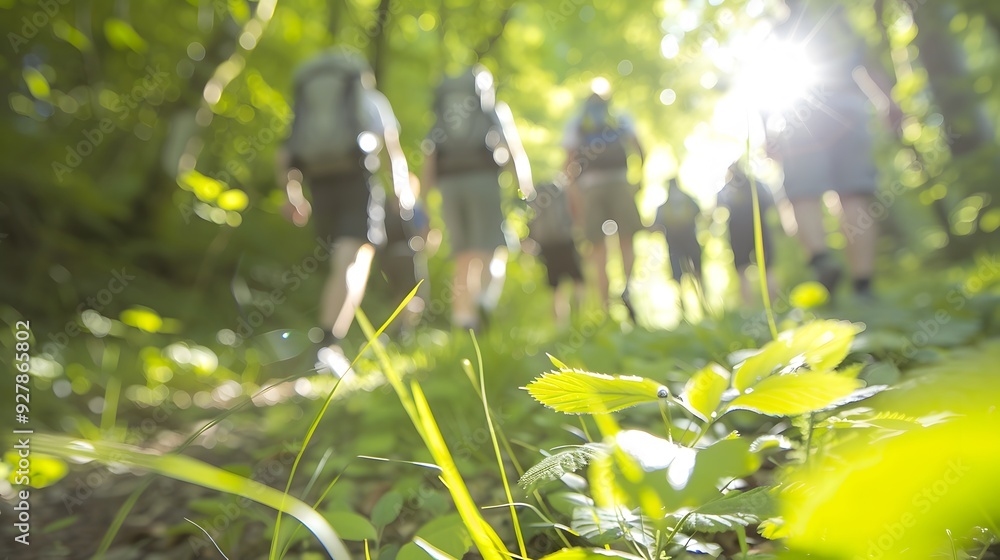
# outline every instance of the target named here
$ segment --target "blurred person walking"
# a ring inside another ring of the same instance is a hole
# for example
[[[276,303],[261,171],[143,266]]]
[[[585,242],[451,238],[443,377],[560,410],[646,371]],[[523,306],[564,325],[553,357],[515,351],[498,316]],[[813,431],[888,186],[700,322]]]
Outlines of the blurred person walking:
[[[535,186],[536,197],[529,203],[534,215],[529,224],[529,238],[538,246],[538,256],[546,268],[548,284],[553,290],[554,306],[553,310],[556,323],[561,326],[568,326],[574,301],[577,311],[582,307],[585,292],[579,254],[574,240],[572,215],[569,198],[564,187],[549,181]],[[563,285],[563,280],[569,280],[572,285],[568,287]]]
[[[629,154],[637,155],[640,170],[644,162],[644,154],[632,120],[625,114],[612,111],[610,85],[605,81],[595,81],[593,94],[588,97],[579,113],[566,125],[563,146],[566,152],[565,173],[577,219],[586,240],[591,243],[590,258],[596,270],[596,281],[603,308],[607,311],[609,303],[609,284],[607,266],[607,238],[617,234],[626,280],[622,298],[633,320],[635,316],[629,297],[629,286],[634,262],[633,237],[643,227],[635,201],[639,185],[630,183],[628,176]]]
[[[727,170],[727,182],[717,195],[717,207],[726,209],[728,214],[727,221],[729,239],[734,259],[734,264],[739,280],[741,297],[744,305],[750,306],[754,299],[747,270],[752,263],[756,262],[756,233],[751,180],[737,160]],[[773,250],[772,232],[766,220],[767,210],[774,207],[773,196],[766,185],[757,181],[756,185],[761,224],[761,238],[769,293],[773,302],[776,287],[771,268]]]
[[[830,252],[823,223],[822,196],[831,190],[837,196],[829,201],[830,210],[838,217],[847,242],[845,251],[851,274],[853,291],[861,297],[871,297],[875,263],[878,229],[872,220],[859,220],[868,210],[876,190],[877,172],[873,159],[872,137],[868,130],[868,100],[895,123],[899,116],[899,109],[886,92],[882,74],[865,65],[865,42],[851,29],[841,6],[809,0],[785,0],[789,17],[775,27],[775,37],[782,42],[782,48],[803,54],[810,66],[796,70],[812,74],[815,80],[810,89],[780,115],[766,115],[768,155],[782,163],[784,170],[784,191],[793,208],[798,237],[809,255],[809,263],[819,280],[833,295],[842,275],[841,265]],[[867,227],[855,226],[852,222],[867,223]]]
[[[426,158],[423,169],[423,183],[427,189],[439,188],[442,198],[442,211],[455,265],[452,312],[452,324],[459,329],[480,329],[497,304],[504,280],[507,256],[503,226],[502,197],[499,174],[503,166],[512,165],[518,187],[525,198],[534,196],[529,163],[519,138],[510,108],[504,103],[495,100],[494,77],[484,66],[477,66],[456,77],[446,78],[437,89],[434,108],[437,121],[425,141]]]
[[[312,215],[321,241],[332,252],[331,267],[320,301],[320,325],[322,332],[317,356],[319,368],[342,376],[350,370],[341,346],[363,298],[375,248],[385,243],[385,191],[376,174],[381,169],[382,159],[388,159],[388,175],[402,211],[412,211],[414,201],[409,186],[409,173],[399,142],[398,125],[387,98],[375,89],[374,74],[365,60],[354,51],[338,48],[324,52],[301,66],[294,77],[294,119],[289,137],[277,154],[278,181],[285,186],[287,197],[286,213],[296,226],[305,226]]]
[[[701,214],[701,209],[695,200],[681,189],[677,178],[672,178],[669,183],[667,199],[657,210],[656,216],[652,229],[663,233],[667,246],[672,277],[677,286],[679,301],[683,301],[683,288],[682,281],[685,274],[690,277],[696,289],[700,289],[702,281],[702,248],[697,237],[698,219]]]

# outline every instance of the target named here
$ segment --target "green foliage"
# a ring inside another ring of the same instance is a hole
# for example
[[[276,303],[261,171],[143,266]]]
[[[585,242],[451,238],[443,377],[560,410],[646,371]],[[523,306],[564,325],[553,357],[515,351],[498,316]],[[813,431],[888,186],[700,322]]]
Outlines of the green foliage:
[[[585,467],[596,455],[607,452],[599,446],[592,444],[574,447],[554,453],[530,468],[520,477],[519,484],[527,491],[531,491],[544,484],[559,479],[566,474],[575,472]]]
[[[641,403],[652,402],[667,397],[668,393],[665,387],[653,381],[635,376],[616,376],[576,370],[562,370],[557,372],[549,372],[534,380],[525,387],[531,396],[544,405],[557,411],[569,414],[594,414],[618,411]]]

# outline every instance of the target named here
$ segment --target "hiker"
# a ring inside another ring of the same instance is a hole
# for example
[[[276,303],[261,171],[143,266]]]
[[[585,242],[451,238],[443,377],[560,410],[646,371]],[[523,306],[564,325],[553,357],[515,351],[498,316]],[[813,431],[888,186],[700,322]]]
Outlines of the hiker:
[[[419,199],[420,181],[412,171],[409,175],[409,191],[415,202],[410,210],[400,208],[399,197],[388,197],[385,218],[386,240],[385,248],[377,256],[378,263],[392,299],[393,305],[397,305],[419,284],[417,292],[401,312],[392,328],[406,338],[412,335],[427,305],[430,287],[427,256],[425,250],[430,231],[428,217]]]
[[[553,311],[557,325],[566,326],[569,322],[573,299],[577,310],[581,309],[585,293],[579,255],[573,238],[573,222],[569,199],[565,188],[553,182],[535,185],[535,198],[529,203],[533,213],[533,217],[529,224],[529,238],[537,246],[540,259],[546,269],[548,284],[553,289],[554,306]],[[569,280],[572,284],[570,290],[562,289],[563,280]]]
[[[868,100],[893,120],[898,119],[899,109],[878,82],[883,77],[864,65],[865,43],[850,27],[840,6],[800,0],[786,0],[789,17],[775,28],[775,36],[786,44],[785,48],[805,53],[813,64],[816,79],[808,94],[803,95],[784,111],[781,119],[769,119],[765,114],[768,155],[782,163],[784,170],[784,191],[792,206],[799,239],[807,251],[817,278],[833,295],[842,275],[841,267],[827,246],[821,199],[826,191],[834,191],[837,196],[830,209],[838,217],[847,241],[845,252],[852,276],[854,293],[862,297],[871,297],[878,229],[872,220],[864,220],[876,189],[876,168],[873,161],[872,138],[868,131]]]
[[[315,216],[315,226],[321,242],[332,249],[331,269],[320,300],[320,326],[323,332],[318,353],[318,368],[343,376],[349,367],[341,346],[363,297],[375,248],[384,243],[385,191],[375,174],[381,169],[380,155],[386,157],[390,167],[387,174],[403,211],[413,210],[413,198],[409,188],[406,162],[399,143],[397,123],[387,98],[375,89],[374,75],[362,56],[345,49],[332,49],[305,63],[297,72],[294,79],[295,116],[289,138],[279,151],[277,165],[279,176],[288,196],[287,212],[295,225],[304,226],[311,216]],[[305,198],[303,186],[308,187],[311,200]]]
[[[518,136],[511,111],[505,103],[496,101],[493,76],[484,66],[477,65],[461,75],[444,79],[436,91],[434,110],[437,120],[424,143],[426,156],[423,169],[423,183],[427,189],[439,188],[442,199],[442,211],[455,265],[453,289],[452,324],[459,329],[480,329],[497,304],[504,280],[507,254],[503,226],[499,172],[503,166],[512,165],[518,187],[525,199],[533,196],[529,163]]]
[[[717,195],[717,206],[728,211],[728,232],[736,271],[739,278],[741,297],[744,305],[750,305],[754,299],[746,272],[752,262],[756,262],[756,234],[751,180],[737,161],[732,164],[727,171],[727,182]],[[771,266],[773,250],[772,232],[766,220],[766,212],[775,205],[769,189],[766,185],[757,181],[756,186],[761,224],[761,239],[769,293],[773,301],[775,286]]]
[[[610,105],[611,96],[610,87],[606,80],[594,80],[594,93],[587,98],[582,109],[567,125],[564,135],[563,147],[566,152],[565,175],[578,220],[586,240],[591,244],[590,257],[596,269],[596,280],[602,306],[607,311],[609,303],[609,291],[607,267],[607,238],[617,233],[626,282],[621,298],[634,322],[635,316],[630,302],[628,288],[634,262],[633,235],[643,228],[634,197],[639,188],[628,181],[628,162],[630,153],[638,156],[640,169],[643,163],[644,154],[631,119],[621,112],[612,112]]]
[[[695,200],[681,189],[677,179],[673,178],[669,182],[666,202],[658,208],[653,229],[663,232],[667,246],[672,276],[681,294],[683,275],[689,275],[696,286],[700,286],[702,279],[702,248],[697,238],[698,220],[702,210]]]

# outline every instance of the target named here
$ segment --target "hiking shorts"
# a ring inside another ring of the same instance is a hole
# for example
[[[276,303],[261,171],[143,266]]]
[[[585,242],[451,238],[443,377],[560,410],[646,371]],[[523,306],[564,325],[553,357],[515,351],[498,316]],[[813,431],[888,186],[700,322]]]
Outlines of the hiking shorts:
[[[484,251],[491,252],[505,243],[502,227],[503,217],[501,206],[501,192],[496,168],[485,171],[473,171],[449,174],[439,177],[438,184],[442,197],[442,210],[444,221],[448,231],[453,254],[469,251]]]
[[[577,180],[583,204],[583,225],[585,238],[592,243],[601,242],[605,237],[605,222],[612,221],[616,224],[618,235],[631,237],[643,227],[635,201],[636,186],[629,183],[626,170],[591,170],[583,173]]]
[[[379,247],[385,242],[385,195],[381,186],[375,183],[369,173],[360,171],[344,174],[311,177],[306,180],[312,199],[312,217],[319,236],[332,241],[343,238],[350,238],[366,240]]]
[[[829,190],[844,195],[871,195],[876,191],[877,174],[873,159],[873,141],[868,129],[869,118],[866,99],[857,94],[843,93],[838,95],[828,95],[826,100],[818,106],[802,106],[794,113],[786,116],[786,128],[780,139],[779,148],[783,160],[785,193],[789,200],[817,198]]]
[[[540,244],[540,257],[547,270],[547,279],[550,287],[556,288],[563,278],[579,282],[583,280],[579,255],[572,239],[560,242]]]

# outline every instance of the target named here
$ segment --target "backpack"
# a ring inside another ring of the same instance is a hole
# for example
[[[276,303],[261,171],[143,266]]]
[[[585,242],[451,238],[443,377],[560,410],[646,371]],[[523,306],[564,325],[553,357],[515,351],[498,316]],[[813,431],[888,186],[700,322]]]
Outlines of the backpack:
[[[578,133],[581,143],[579,150],[586,163],[582,168],[591,169],[606,170],[627,168],[628,155],[622,138],[624,131],[618,120],[610,114],[608,101],[598,98],[590,98],[586,103],[580,121]]]
[[[541,245],[572,241],[572,229],[573,223],[565,190],[552,183],[546,183],[535,186],[536,196],[529,204],[535,214],[529,225],[529,237]]]
[[[365,129],[364,119],[367,114],[364,103],[365,89],[361,80],[366,65],[360,58],[342,53],[330,53],[305,64],[296,74],[294,99],[295,114],[288,146],[294,162],[306,176],[317,176],[352,172],[361,168],[362,152],[358,144],[358,137]]]
[[[498,167],[493,158],[493,150],[500,141],[499,123],[494,111],[483,107],[482,97],[476,84],[477,74],[471,71],[457,77],[446,78],[437,89],[434,107],[437,122],[431,133],[431,140],[435,143],[437,154],[437,171],[443,174],[492,169]]]

